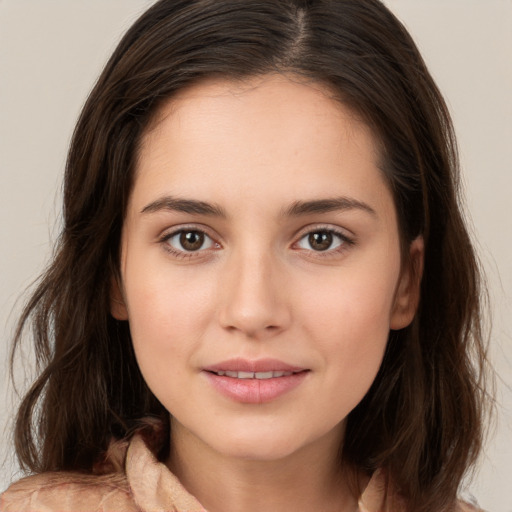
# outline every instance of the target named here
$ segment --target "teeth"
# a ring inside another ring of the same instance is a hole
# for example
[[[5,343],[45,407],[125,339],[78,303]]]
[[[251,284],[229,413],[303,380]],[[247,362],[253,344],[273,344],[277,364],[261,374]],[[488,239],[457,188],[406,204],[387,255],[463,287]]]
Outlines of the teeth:
[[[268,379],[273,377],[273,372],[271,371],[267,372],[256,372],[254,375],[256,379]]]
[[[250,372],[240,371],[239,372],[233,371],[216,371],[215,373],[220,376],[225,376],[233,378],[244,379],[254,379],[254,378],[262,380],[273,378],[284,377],[289,376],[293,374],[293,372],[281,371],[254,372]]]

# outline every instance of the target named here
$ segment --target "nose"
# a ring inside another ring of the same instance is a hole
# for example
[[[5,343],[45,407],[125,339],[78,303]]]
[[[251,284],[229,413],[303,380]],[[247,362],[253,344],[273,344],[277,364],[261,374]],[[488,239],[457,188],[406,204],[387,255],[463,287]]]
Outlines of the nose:
[[[286,279],[283,270],[270,254],[261,255],[253,252],[249,255],[239,254],[232,257],[226,265],[227,269],[221,284],[221,308],[219,313],[221,326],[229,331],[239,333],[253,339],[265,339],[276,335],[289,327],[291,320],[291,305],[287,294]]]

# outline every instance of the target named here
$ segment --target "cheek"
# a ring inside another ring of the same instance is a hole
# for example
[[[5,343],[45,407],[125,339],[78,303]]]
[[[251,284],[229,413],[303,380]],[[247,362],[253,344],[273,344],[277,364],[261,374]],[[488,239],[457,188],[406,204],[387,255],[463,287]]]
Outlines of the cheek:
[[[183,278],[178,274],[166,275],[166,271],[152,271],[134,272],[136,264],[126,268],[125,291],[128,298],[128,313],[132,340],[138,363],[144,377],[151,389],[156,392],[161,383],[167,383],[168,390],[172,388],[171,383],[186,371],[191,355],[197,349],[207,327],[211,305],[211,291],[203,279],[202,286],[194,286],[195,280]]]
[[[335,275],[311,285],[310,289],[315,291],[307,294],[303,292],[298,296],[303,298],[300,317],[307,320],[310,328],[321,329],[325,332],[327,340],[341,337],[345,339],[357,339],[364,344],[368,335],[381,332],[387,334],[389,330],[391,313],[393,307],[395,290],[398,270],[389,267],[387,273],[369,272],[360,272],[356,269],[348,268]]]
[[[201,327],[202,317],[207,309],[211,307],[211,298],[215,291],[214,284],[206,272],[198,272],[196,268],[180,267],[169,263],[166,256],[159,251],[155,251],[145,258],[137,257],[137,251],[132,249],[132,258],[125,263],[124,274],[124,284],[128,305],[128,312],[132,329],[139,331],[142,336],[151,335],[156,337],[169,335],[170,333]]]
[[[355,271],[338,279],[332,279],[310,296],[308,300],[303,302],[301,315],[304,328],[309,332],[309,337],[316,340],[316,346],[323,355],[325,365],[328,370],[326,377],[333,392],[342,399],[338,403],[349,409],[357,405],[371,385],[379,369],[386,347],[390,329],[390,320],[396,282],[393,276],[398,274],[398,270],[390,268],[388,274],[378,276],[370,272],[363,275]]]

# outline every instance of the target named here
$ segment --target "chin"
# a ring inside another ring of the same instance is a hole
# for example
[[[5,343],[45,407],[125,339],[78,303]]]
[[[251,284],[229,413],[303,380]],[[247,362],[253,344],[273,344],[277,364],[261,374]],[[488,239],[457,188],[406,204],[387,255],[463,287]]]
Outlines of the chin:
[[[309,434],[303,430],[280,428],[276,425],[261,425],[257,427],[253,425],[251,429],[244,429],[238,432],[231,430],[228,435],[221,436],[212,442],[212,447],[217,451],[228,457],[261,462],[282,460],[300,453],[324,439],[331,437],[328,433],[318,432]],[[333,437],[327,442],[332,443],[337,442]]]
[[[250,461],[258,461],[262,462],[269,461],[275,461],[287,458],[300,449],[300,444],[293,444],[283,439],[268,439],[260,436],[258,439],[238,439],[228,438],[225,446],[218,447],[223,454],[231,458]]]

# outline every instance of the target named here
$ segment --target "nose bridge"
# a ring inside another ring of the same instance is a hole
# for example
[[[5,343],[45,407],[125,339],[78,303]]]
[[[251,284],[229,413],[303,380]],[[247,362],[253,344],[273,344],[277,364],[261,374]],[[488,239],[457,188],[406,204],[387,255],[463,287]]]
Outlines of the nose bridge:
[[[227,275],[222,285],[224,299],[220,316],[221,324],[227,329],[239,331],[250,337],[256,338],[280,331],[286,327],[290,318],[290,312],[284,287],[281,265],[277,258],[269,248],[249,244],[233,252],[227,263]]]

